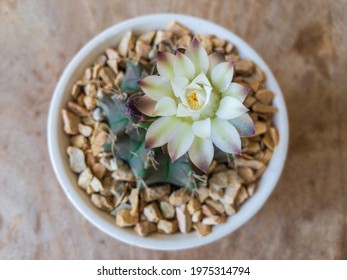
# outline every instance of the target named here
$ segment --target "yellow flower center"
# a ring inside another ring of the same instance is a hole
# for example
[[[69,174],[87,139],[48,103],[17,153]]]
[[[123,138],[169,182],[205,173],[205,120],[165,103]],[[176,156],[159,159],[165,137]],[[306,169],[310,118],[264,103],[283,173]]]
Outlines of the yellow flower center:
[[[202,107],[202,106],[199,101],[198,94],[198,92],[196,91],[194,91],[190,93],[187,98],[188,103],[191,109],[196,110],[201,109]]]

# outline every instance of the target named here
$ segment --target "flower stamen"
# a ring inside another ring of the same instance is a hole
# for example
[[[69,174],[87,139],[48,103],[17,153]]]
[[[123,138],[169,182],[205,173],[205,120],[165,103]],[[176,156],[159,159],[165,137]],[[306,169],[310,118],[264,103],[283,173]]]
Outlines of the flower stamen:
[[[193,91],[188,95],[187,100],[189,105],[191,109],[196,110],[198,110],[202,108],[202,104],[200,104],[198,96],[198,92],[196,90],[194,91]]]

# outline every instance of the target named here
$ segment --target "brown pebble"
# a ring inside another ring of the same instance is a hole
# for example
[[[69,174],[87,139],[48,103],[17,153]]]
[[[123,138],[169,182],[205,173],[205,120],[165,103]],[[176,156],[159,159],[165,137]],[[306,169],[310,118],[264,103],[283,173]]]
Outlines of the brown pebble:
[[[177,206],[187,203],[190,199],[191,197],[191,193],[188,189],[184,188],[181,188],[171,194],[169,198],[169,201],[172,205]]]
[[[212,227],[209,225],[204,224],[200,222],[195,224],[194,223],[193,227],[200,236],[205,236],[211,233],[212,231]]]
[[[135,231],[138,235],[143,237],[147,236],[152,233],[156,231],[157,227],[156,224],[146,221],[142,221],[138,223],[137,223],[134,229]]]
[[[134,226],[137,224],[138,220],[138,215],[133,215],[131,214],[131,210],[127,209],[122,209],[118,211],[116,215],[116,224],[120,226],[121,227],[129,227]]]
[[[169,221],[165,220],[161,219],[157,225],[157,227],[158,231],[163,233],[170,234],[176,233],[178,230],[178,225],[177,220]]]

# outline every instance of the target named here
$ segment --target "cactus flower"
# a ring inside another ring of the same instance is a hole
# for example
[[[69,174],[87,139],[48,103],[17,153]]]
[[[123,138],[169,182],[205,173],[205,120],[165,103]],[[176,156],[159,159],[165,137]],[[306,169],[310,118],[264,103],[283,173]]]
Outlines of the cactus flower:
[[[224,56],[217,53],[209,55],[196,38],[194,38],[184,53],[178,51],[175,55],[171,53],[157,52],[157,65],[158,75],[151,75],[139,81],[139,85],[145,94],[136,103],[138,110],[151,117],[159,117],[151,124],[146,133],[145,145],[148,149],[162,146],[166,144],[170,158],[174,161],[187,153],[193,164],[205,173],[214,157],[214,145],[226,153],[237,155],[241,153],[241,137],[254,135],[254,125],[251,118],[247,113],[248,109],[242,104],[248,93],[248,88],[232,81],[234,70],[234,65],[232,61],[225,61]]]

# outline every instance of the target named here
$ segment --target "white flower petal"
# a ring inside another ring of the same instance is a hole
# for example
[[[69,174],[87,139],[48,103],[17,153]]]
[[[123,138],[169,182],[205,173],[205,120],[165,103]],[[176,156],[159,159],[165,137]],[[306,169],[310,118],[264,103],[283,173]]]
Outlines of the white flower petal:
[[[164,97],[159,100],[154,109],[154,114],[158,116],[168,116],[175,115],[177,110],[177,105],[175,101],[175,100],[170,97]]]
[[[253,135],[254,135],[255,131],[253,120],[251,118],[246,112],[245,114],[243,114],[237,118],[230,120],[231,124],[237,129],[241,137],[249,137]]]
[[[233,97],[237,99],[241,102],[243,102],[247,96],[247,95],[250,90],[250,89],[240,84],[232,82],[229,86],[222,94],[222,97],[229,96]]]
[[[241,141],[240,136],[238,132],[234,126],[228,121],[216,118],[211,121],[211,139],[214,144],[221,150],[227,153],[234,154],[241,154]]]
[[[188,154],[190,158],[194,165],[204,172],[208,172],[207,171],[213,159],[214,155],[214,148],[211,140],[199,138],[200,137],[195,137],[193,142],[192,145],[188,151]]]
[[[178,106],[176,116],[179,117],[190,117],[192,116],[192,112],[187,109],[184,105],[180,104],[178,104]]]
[[[224,92],[229,86],[231,82],[233,77],[234,69],[233,63],[234,62],[230,61],[229,62],[225,62],[218,64],[212,69],[211,74],[211,78],[213,86],[220,92]]]
[[[180,52],[177,52],[175,57],[174,68],[175,76],[185,77],[190,80],[192,80],[194,76],[195,72],[195,68],[194,65],[190,59],[185,55]]]
[[[213,53],[208,56],[209,62],[209,68],[207,73],[207,77],[210,77],[211,72],[214,67],[218,64],[225,62],[225,58],[223,54],[215,52],[216,53]]]
[[[193,90],[197,90],[202,89],[200,88],[202,87],[197,84],[193,82],[191,83],[190,84],[186,86],[185,90],[189,90],[187,89]]]
[[[173,91],[169,80],[163,77],[155,75],[151,75],[153,76],[148,76],[140,81],[138,83],[141,88],[144,92],[147,95],[154,100],[159,101],[162,97],[166,96],[170,97],[174,97]]]
[[[159,147],[167,143],[168,143],[173,132],[173,128],[178,126],[182,121],[180,118],[172,117],[173,116],[169,117],[161,117],[153,122],[148,129],[146,134],[145,143],[145,148],[148,149]]]
[[[204,73],[202,72],[197,76],[196,76],[192,82],[193,83],[205,85],[211,87],[211,85],[208,79]]]
[[[201,138],[210,138],[211,130],[211,122],[210,118],[205,118],[207,119],[196,121],[194,122],[192,126],[193,131],[195,134],[197,136]]]
[[[247,109],[240,101],[233,97],[227,96],[221,99],[218,110],[217,109],[216,114],[219,118],[228,120],[239,117],[241,115],[248,111],[248,107]]]
[[[191,146],[195,136],[192,129],[192,125],[188,123],[184,122],[183,122],[175,129],[174,130],[173,137],[169,140],[168,145],[168,150],[171,160],[174,161],[176,160],[187,152]],[[173,128],[171,125],[171,129],[173,130]]]
[[[139,99],[136,103],[136,105],[135,105],[138,110],[144,114],[150,116],[154,116],[154,109],[157,102],[146,95],[141,96]]]
[[[174,94],[176,97],[180,97],[184,92],[185,87],[189,84],[189,80],[187,78],[183,77],[174,77],[171,81],[171,83]]]
[[[192,41],[186,49],[185,54],[193,63],[195,67],[195,75],[196,75],[201,72],[206,73],[208,69],[209,63],[209,61],[207,53],[204,47],[202,46],[201,45],[196,37],[194,37]]]
[[[174,73],[174,66],[175,56],[171,53],[158,51],[157,56],[157,68],[159,75],[164,77],[168,79],[170,79],[174,78],[175,74]]]

